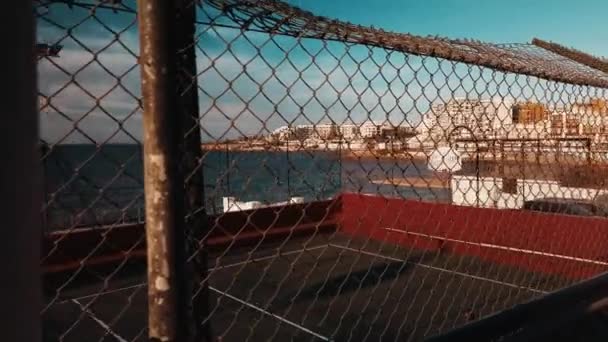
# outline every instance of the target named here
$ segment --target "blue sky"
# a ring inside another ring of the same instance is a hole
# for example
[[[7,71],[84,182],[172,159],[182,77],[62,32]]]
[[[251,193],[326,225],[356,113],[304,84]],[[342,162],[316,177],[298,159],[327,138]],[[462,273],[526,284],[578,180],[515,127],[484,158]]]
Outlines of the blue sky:
[[[453,95],[489,98],[497,95],[499,81],[476,81],[476,75],[484,74],[489,79],[488,69],[477,68],[467,70],[466,65],[412,56],[359,46],[346,48],[344,44],[331,42],[326,45],[316,40],[297,41],[288,37],[275,37],[275,42],[285,48],[294,47],[288,54],[290,64],[285,61],[285,51],[268,41],[268,35],[228,29],[206,30],[204,25],[198,25],[200,44],[205,53],[198,52],[199,94],[205,140],[216,140],[269,132],[281,125],[349,120],[359,123],[369,118],[399,124],[416,124],[432,102],[446,100]],[[88,142],[133,142],[141,139],[141,111],[137,100],[140,96],[139,71],[137,64],[138,42],[134,15],[99,11],[93,21],[88,11],[54,4],[45,17],[53,21],[39,20],[38,41],[64,45],[61,58],[39,62],[39,82],[42,96],[41,135],[51,143]],[[608,56],[608,1],[557,1],[423,0],[392,1],[386,0],[290,0],[291,5],[299,5],[316,14],[389,30],[420,35],[438,35],[453,38],[472,38],[496,43],[528,42],[534,37],[551,40],[599,55]],[[324,46],[340,57],[339,61],[323,50]],[[313,67],[310,53],[320,51]],[[71,37],[59,26],[72,27]],[[444,78],[439,68],[451,75]],[[343,55],[348,48],[351,57]],[[116,33],[108,31],[100,22]],[[374,59],[366,58],[371,53]]]

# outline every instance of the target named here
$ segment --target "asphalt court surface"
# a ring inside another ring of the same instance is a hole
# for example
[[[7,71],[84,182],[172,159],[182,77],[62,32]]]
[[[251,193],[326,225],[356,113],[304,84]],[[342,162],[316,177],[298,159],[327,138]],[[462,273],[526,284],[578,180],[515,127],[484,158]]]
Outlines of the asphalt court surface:
[[[324,341],[369,341],[420,340],[514,305],[567,285],[566,281],[461,256],[413,250],[375,241],[335,233],[300,238],[252,247],[241,248],[210,256],[210,316],[213,335],[224,341]],[[98,281],[70,289],[65,287],[44,315],[48,341],[147,341],[147,290],[144,271],[137,270],[105,282],[108,274],[97,274]]]

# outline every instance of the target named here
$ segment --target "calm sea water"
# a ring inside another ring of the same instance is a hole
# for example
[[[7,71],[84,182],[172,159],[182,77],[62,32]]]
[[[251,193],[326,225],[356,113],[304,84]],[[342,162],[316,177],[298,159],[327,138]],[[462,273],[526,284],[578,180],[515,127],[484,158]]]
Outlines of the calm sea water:
[[[423,164],[407,161],[341,160],[336,153],[302,152],[240,152],[206,151],[203,160],[204,191],[207,212],[212,214],[221,212],[222,196],[233,196],[242,201],[254,200],[268,203],[284,201],[293,196],[302,196],[307,201],[327,199],[343,191],[370,193],[380,193],[384,195],[435,201],[444,200],[448,194],[434,190],[373,184],[370,180],[397,177],[425,176],[430,173]],[[92,145],[64,145],[54,147],[43,159],[47,204],[45,215],[48,230],[64,227],[94,225],[139,220],[143,219],[144,197],[142,147],[135,145],[109,145],[99,148]]]

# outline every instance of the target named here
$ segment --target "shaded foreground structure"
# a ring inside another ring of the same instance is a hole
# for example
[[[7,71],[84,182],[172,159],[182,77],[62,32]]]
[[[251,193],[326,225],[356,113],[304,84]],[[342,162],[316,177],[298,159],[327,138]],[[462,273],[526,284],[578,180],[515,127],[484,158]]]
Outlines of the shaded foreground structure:
[[[300,340],[420,340],[543,296],[605,269],[607,263],[602,260],[603,247],[598,244],[598,252],[583,249],[586,240],[573,240],[561,247],[544,245],[544,234],[519,240],[508,236],[507,230],[520,219],[537,223],[527,227],[557,237],[568,232],[555,227],[550,220],[561,218],[554,215],[490,209],[460,208],[461,218],[467,225],[451,220],[451,231],[443,231],[435,218],[421,219],[416,215],[448,210],[451,206],[345,193],[336,200],[322,202],[231,213],[214,220],[216,226],[242,228],[237,231],[219,231],[208,239],[209,258],[210,322],[214,334],[229,340],[295,339]],[[49,312],[47,331],[54,338],[70,341],[89,336],[93,339],[119,337],[125,340],[145,340],[146,284],[143,245],[129,252],[130,260],[125,260],[122,245],[133,245],[143,227],[135,225],[115,229],[113,233],[88,231],[75,238],[55,234],[60,249],[75,252],[78,247],[69,244],[93,243],[107,238],[106,248],[89,257],[86,268],[75,277],[71,270],[80,267],[57,255],[47,269],[46,285],[52,290],[57,283],[65,286]],[[532,334],[560,334],[554,330],[560,327],[531,314],[513,316],[508,311],[490,319],[489,324],[499,324],[501,329],[484,330],[484,319],[477,323],[481,328],[466,332],[470,338],[517,331],[533,320]],[[603,281],[597,282],[591,292],[577,291],[571,296],[557,296],[561,314],[569,323],[586,317],[578,311],[587,303],[603,298]],[[606,224],[603,219],[563,217],[570,224],[589,228],[580,235],[592,239],[594,225],[601,229]],[[503,221],[505,231],[495,230],[490,234],[471,234],[475,228],[472,214],[481,220],[477,225],[499,227]],[[541,304],[532,303],[515,310],[548,314]],[[378,219],[373,215],[362,214],[362,206],[387,219]],[[472,237],[468,240],[455,240],[455,235]],[[116,307],[122,307],[121,314],[114,316]],[[419,224],[407,230],[409,221]],[[363,216],[378,224],[361,221]],[[409,216],[394,222],[401,214]],[[236,224],[249,218],[249,224]],[[385,209],[396,215],[382,214]],[[546,330],[536,331],[536,325]]]
[[[392,33],[320,17],[274,0],[212,0],[203,2],[149,0],[110,2],[37,1],[35,6],[39,35],[49,49],[38,49],[42,165],[45,170],[41,267],[45,302],[41,313],[46,341],[200,341],[319,340],[324,341],[463,340],[606,340],[603,326],[608,264],[608,219],[526,211],[516,204],[502,210],[486,201],[510,200],[538,188],[532,197],[595,200],[605,192],[605,182],[564,173],[568,170],[604,170],[608,132],[608,77],[605,60],[538,39],[530,44],[496,44]],[[437,174],[415,159],[447,148],[458,164],[464,159],[471,178],[457,183],[458,173]],[[358,158],[336,124],[366,127],[373,138],[358,143],[368,158]],[[306,127],[319,140],[314,151],[307,148],[300,130],[276,140],[271,134],[280,126]],[[265,152],[203,150],[202,143],[220,146],[230,140],[258,148],[273,143]],[[374,134],[380,128],[410,126],[418,135]],[[539,181],[529,169],[577,187],[573,190]],[[454,205],[457,192],[476,196],[472,201]],[[222,207],[242,200],[251,203],[252,210]],[[425,179],[442,176],[441,194]],[[492,172],[482,170],[480,159],[494,161]],[[408,144],[420,137],[426,135],[415,151]],[[400,153],[377,152],[398,144]],[[557,156],[541,163],[541,152]],[[488,186],[482,199],[481,177]],[[352,160],[344,167],[342,152]],[[563,145],[581,141],[581,148]]]

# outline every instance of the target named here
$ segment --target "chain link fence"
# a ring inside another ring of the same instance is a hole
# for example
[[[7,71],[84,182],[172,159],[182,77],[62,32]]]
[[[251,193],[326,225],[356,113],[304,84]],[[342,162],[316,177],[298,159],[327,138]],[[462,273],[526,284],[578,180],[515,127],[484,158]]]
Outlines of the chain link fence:
[[[45,201],[42,211],[44,231],[42,260],[46,301],[42,312],[46,340],[76,341],[89,340],[146,340],[146,314],[128,316],[131,320],[128,334],[115,332],[132,310],[146,310],[132,307],[146,298],[146,288],[133,287],[127,275],[145,267],[145,235],[143,230],[127,231],[131,227],[141,227],[144,221],[143,172],[141,140],[142,134],[140,76],[138,56],[135,3],[37,1],[36,8],[41,139],[40,152],[44,171]]]
[[[159,20],[139,33],[137,7],[134,1],[41,1],[37,4],[41,141],[41,158],[45,172],[43,259],[46,304],[42,312],[48,341],[143,341],[159,332],[152,315],[164,304],[156,294],[177,291],[178,316],[196,341],[293,340],[422,340],[513,307],[606,271],[606,237],[608,210],[605,180],[608,145],[608,77],[606,60],[538,39],[529,44],[498,44],[399,34],[323,18],[281,2],[241,0],[175,1],[177,10],[171,26]],[[158,220],[144,208],[164,199],[147,182],[144,202],[144,160],[154,153],[141,147],[151,137],[143,132],[159,123],[143,113],[142,103],[159,102],[163,91],[176,95],[165,122],[180,135],[175,149],[180,189],[175,211],[182,218],[184,237],[176,233],[176,262],[165,260],[169,273],[180,269],[177,288],[146,280],[146,233],[150,252]],[[176,84],[142,97],[141,64],[152,63],[138,50],[149,33],[161,41],[170,33],[175,65],[161,73]]]

